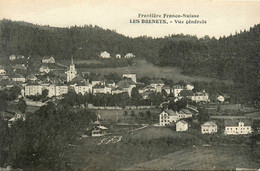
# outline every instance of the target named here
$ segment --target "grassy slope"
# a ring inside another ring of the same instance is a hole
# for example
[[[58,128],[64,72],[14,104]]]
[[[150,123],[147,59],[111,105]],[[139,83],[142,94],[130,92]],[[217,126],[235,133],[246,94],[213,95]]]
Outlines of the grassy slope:
[[[179,68],[175,67],[162,67],[156,66],[146,61],[147,60],[136,59],[134,65],[132,66],[116,68],[89,68],[82,68],[77,70],[84,71],[98,73],[104,74],[111,73],[116,73],[120,75],[124,74],[125,73],[136,73],[139,78],[142,77],[147,76],[153,78],[151,77],[156,77],[161,78],[165,77],[169,79],[173,79],[175,81],[186,80],[191,82],[196,81],[204,81],[208,82],[216,79],[206,77],[198,76],[189,76],[181,74],[181,70]],[[57,61],[65,65],[70,61]],[[89,63],[88,59],[87,61],[80,60],[81,63]],[[91,63],[97,63],[93,60],[90,60]]]
[[[215,147],[210,147],[188,148],[160,157],[157,159],[142,163],[123,169],[121,170],[182,170],[228,170],[238,168],[259,168],[260,164],[253,161],[250,155],[250,150],[248,147],[234,146],[219,146]]]

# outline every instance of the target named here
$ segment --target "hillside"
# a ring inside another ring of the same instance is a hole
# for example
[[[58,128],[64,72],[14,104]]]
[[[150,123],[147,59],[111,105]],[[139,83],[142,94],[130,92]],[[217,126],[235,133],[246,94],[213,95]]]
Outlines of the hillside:
[[[144,36],[136,38],[132,38],[119,34],[112,30],[106,30],[99,27],[90,25],[80,26],[72,26],[68,28],[60,28],[45,26],[34,25],[29,23],[6,20],[0,21],[0,58],[6,58],[12,54],[30,55],[34,58],[49,55],[53,55],[57,59],[69,59],[72,55],[75,58],[84,60],[93,59],[97,59],[101,51],[108,51],[113,58],[117,53],[123,55],[132,51],[138,58],[145,59],[154,64],[163,67],[177,67],[185,74],[196,76],[203,76],[227,80],[231,80],[235,83],[233,90],[237,97],[236,102],[249,102],[255,104],[260,101],[260,29],[260,24],[254,26],[247,31],[243,31],[227,37],[221,37],[218,39],[206,37],[199,39],[195,36],[185,35],[172,35],[162,38],[153,38]]]

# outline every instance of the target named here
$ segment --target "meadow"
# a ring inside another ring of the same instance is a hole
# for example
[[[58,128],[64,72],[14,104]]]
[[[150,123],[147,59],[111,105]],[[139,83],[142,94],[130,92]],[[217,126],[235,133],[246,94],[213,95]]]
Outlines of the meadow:
[[[115,73],[119,75],[121,75],[125,73],[136,73],[138,78],[144,77],[146,76],[152,78],[166,78],[174,80],[176,82],[183,80],[192,82],[197,81],[201,81],[210,82],[214,80],[216,81],[220,81],[220,80],[212,78],[200,76],[191,76],[182,74],[180,69],[177,67],[162,67],[154,65],[151,63],[145,60],[141,59],[135,59],[133,64],[134,65],[125,67],[109,68],[78,68],[79,71],[84,72],[100,73],[101,74]],[[78,60],[80,61],[75,60],[75,63],[79,63],[94,64],[102,62],[102,60]],[[61,60],[58,61],[58,62],[68,66],[69,62],[70,61]]]

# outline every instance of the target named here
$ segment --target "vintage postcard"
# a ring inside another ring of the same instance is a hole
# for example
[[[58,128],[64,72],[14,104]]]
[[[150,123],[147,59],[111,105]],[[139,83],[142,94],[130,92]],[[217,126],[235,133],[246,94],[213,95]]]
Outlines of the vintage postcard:
[[[226,170],[260,170],[260,1],[232,0],[147,0],[143,1],[133,0],[11,0],[0,0],[0,171],[21,170],[46,171],[59,170],[63,171],[86,170]]]

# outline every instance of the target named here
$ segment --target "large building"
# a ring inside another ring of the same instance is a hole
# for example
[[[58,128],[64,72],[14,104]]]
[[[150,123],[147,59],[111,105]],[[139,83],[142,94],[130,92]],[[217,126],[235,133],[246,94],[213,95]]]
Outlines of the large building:
[[[225,130],[224,134],[227,135],[240,135],[251,134],[252,132],[252,121],[249,119],[228,119],[224,121]]]
[[[67,78],[67,82],[70,82],[71,81],[76,77],[77,71],[73,62],[73,57],[71,60],[71,65],[70,63],[69,69],[70,70],[66,71]]]
[[[170,125],[172,123],[176,123],[178,119],[178,117],[177,113],[172,110],[164,110],[159,116],[159,125],[162,126]]]

